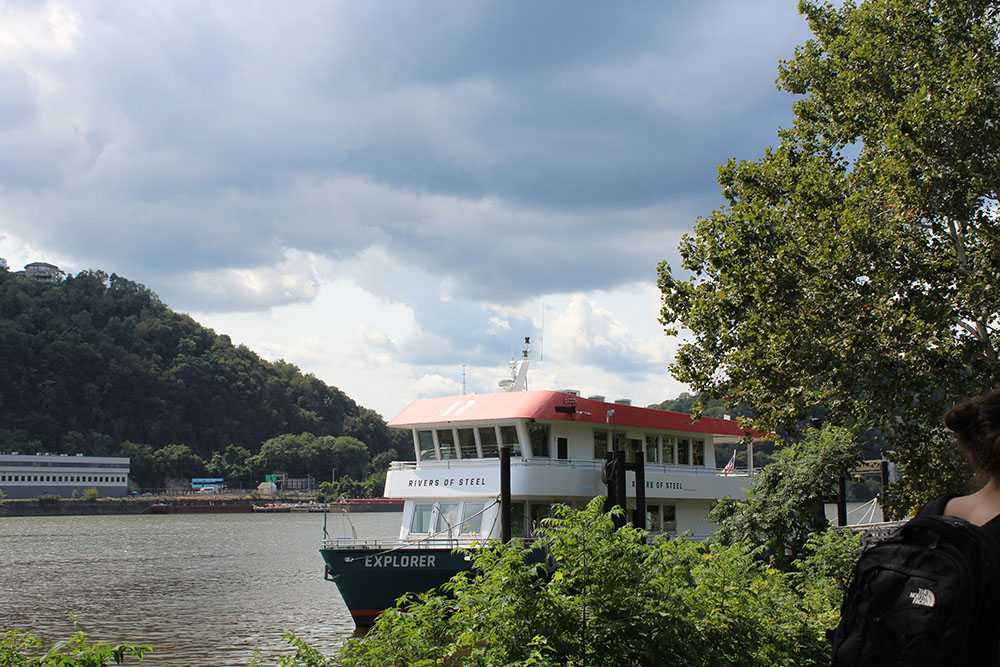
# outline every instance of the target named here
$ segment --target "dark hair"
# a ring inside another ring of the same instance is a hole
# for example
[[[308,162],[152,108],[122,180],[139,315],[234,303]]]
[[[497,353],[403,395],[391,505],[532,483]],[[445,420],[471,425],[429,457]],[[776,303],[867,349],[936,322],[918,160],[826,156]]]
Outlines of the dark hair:
[[[989,393],[964,400],[949,411],[945,416],[944,420],[947,427],[956,434],[958,442],[969,454],[973,465],[980,470],[995,476],[1000,476],[1000,389],[995,389]]]

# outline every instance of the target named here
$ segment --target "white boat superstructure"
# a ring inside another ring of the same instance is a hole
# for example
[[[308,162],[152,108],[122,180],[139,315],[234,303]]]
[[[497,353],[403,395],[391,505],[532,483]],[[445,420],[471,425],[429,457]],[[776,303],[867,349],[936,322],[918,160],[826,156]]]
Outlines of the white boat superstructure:
[[[570,391],[519,391],[417,400],[388,424],[412,432],[416,462],[394,462],[387,475],[385,496],[406,499],[399,537],[402,542],[449,539],[461,542],[500,537],[498,494],[500,487],[499,448],[511,447],[512,535],[529,537],[554,503],[580,505],[608,491],[602,478],[607,452],[623,451],[630,463],[640,451],[645,462],[646,527],[652,531],[706,538],[714,528],[707,515],[718,498],[744,498],[753,472],[751,434],[731,420],[707,418],[692,422],[690,415],[603,401],[602,397],[583,398]],[[744,443],[747,447],[747,466],[736,468],[731,460],[717,461],[716,447],[723,443]],[[626,487],[630,505],[635,506],[635,472],[626,473]]]

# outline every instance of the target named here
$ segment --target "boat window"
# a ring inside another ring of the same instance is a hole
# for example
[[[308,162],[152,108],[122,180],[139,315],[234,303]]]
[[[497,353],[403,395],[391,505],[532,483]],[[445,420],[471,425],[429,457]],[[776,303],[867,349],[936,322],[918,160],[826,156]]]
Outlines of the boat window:
[[[550,453],[549,436],[550,430],[548,425],[531,422],[528,426],[532,455],[534,457],[550,457]]]
[[[500,428],[502,444],[511,446],[511,456],[520,456],[521,452],[520,445],[517,434],[517,430],[515,426],[501,426]]]
[[[563,460],[568,459],[568,439],[560,436],[557,440],[557,458]]]
[[[413,516],[411,521],[410,532],[417,533],[427,533],[431,532],[431,524],[433,509],[433,504],[417,504],[414,509]]]
[[[459,503],[440,503],[439,507],[437,524],[435,532],[448,532],[460,526],[460,515],[459,511],[460,507]]]
[[[627,448],[626,449],[626,458],[627,462],[635,462],[636,458],[635,454],[642,451],[643,447],[643,441],[639,439],[629,439]]]
[[[454,440],[454,435],[452,430],[449,429],[445,430],[438,430],[437,434],[441,460],[453,459],[456,458]]]
[[[676,517],[676,507],[673,505],[662,505],[662,512],[663,517],[662,524],[662,531],[670,533],[676,533],[677,528]]]
[[[480,442],[484,458],[496,458],[499,456],[497,435],[494,427],[479,428]]]
[[[608,432],[601,430],[594,430],[594,459],[604,460],[608,450]]]
[[[677,463],[680,465],[690,465],[689,447],[690,443],[688,439],[681,439],[678,441],[677,454]]]
[[[526,537],[525,524],[525,503],[521,502],[513,502],[511,505],[511,533],[512,537]]]
[[[419,458],[422,460],[432,460],[437,458],[433,438],[433,433],[429,430],[423,430],[417,432],[419,447]]]
[[[647,434],[645,437],[645,459],[647,463],[659,463],[659,458],[658,437],[655,435]]]
[[[480,533],[483,517],[482,512],[485,506],[484,502],[465,502],[463,506],[461,534]]]
[[[652,532],[662,532],[662,527],[660,513],[660,506],[657,504],[647,504],[646,519],[646,529]]]
[[[668,465],[672,465],[676,463],[676,439],[672,436],[663,436],[662,443],[662,462]]]
[[[705,466],[705,452],[704,441],[696,440],[692,444],[692,464],[696,466]]]
[[[475,435],[473,429],[457,429],[461,456],[463,459],[470,458],[468,459],[478,458],[478,453],[475,441]]]

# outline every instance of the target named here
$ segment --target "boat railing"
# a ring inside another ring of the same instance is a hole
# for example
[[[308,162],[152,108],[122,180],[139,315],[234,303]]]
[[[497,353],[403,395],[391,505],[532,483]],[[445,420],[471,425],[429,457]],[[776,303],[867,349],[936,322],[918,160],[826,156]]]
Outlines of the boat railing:
[[[738,477],[748,477],[748,467],[736,467],[727,473],[723,468],[705,466],[647,463],[645,467],[647,472],[656,472],[668,474],[687,474]],[[390,470],[449,469],[458,469],[491,464],[498,460],[490,458],[476,458],[472,459],[427,460],[418,462],[397,461],[390,463]],[[604,462],[599,460],[581,459],[522,458],[512,459],[512,466],[551,467],[594,470],[598,472],[603,469]]]
[[[324,549],[355,550],[374,550],[378,551],[397,550],[446,549],[467,548],[476,543],[482,543],[482,539],[462,538],[458,539],[444,538],[413,540],[405,540],[378,538],[328,537],[321,542]]]

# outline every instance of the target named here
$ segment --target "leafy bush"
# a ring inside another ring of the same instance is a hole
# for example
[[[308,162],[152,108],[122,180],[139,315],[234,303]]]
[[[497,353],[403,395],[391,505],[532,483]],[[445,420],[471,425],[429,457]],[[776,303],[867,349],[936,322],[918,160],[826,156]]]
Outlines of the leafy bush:
[[[16,630],[9,630],[0,637],[0,667],[101,667],[125,664],[131,656],[142,662],[145,654],[151,650],[149,646],[134,644],[118,644],[112,645],[99,642],[89,642],[82,631],[75,632],[70,638],[55,645],[46,653],[40,654],[42,643],[36,636]]]
[[[93,502],[97,500],[100,495],[98,489],[93,487],[84,489],[82,499],[88,502]]]
[[[696,667],[805,666],[823,664],[828,658],[825,631],[835,623],[839,566],[823,567],[818,561],[845,550],[839,537],[825,536],[809,543],[813,560],[788,574],[759,561],[748,544],[708,545],[684,539],[644,541],[645,533],[630,526],[615,530],[610,515],[601,513],[601,499],[595,499],[582,512],[558,506],[552,518],[544,520],[534,549],[515,542],[472,551],[476,570],[459,574],[439,592],[407,596],[404,608],[386,610],[366,637],[349,640],[339,658],[348,667],[392,665],[650,665],[669,664]]]
[[[719,525],[713,539],[723,544],[745,543],[759,546],[759,556],[785,570],[791,569],[794,561],[807,554],[806,544],[812,534],[825,530],[828,524],[824,511],[824,499],[835,494],[839,477],[857,462],[860,451],[851,433],[846,429],[828,426],[821,429],[808,429],[800,441],[782,446],[777,452],[774,462],[756,474],[745,502],[725,499],[717,504],[710,516]]]

